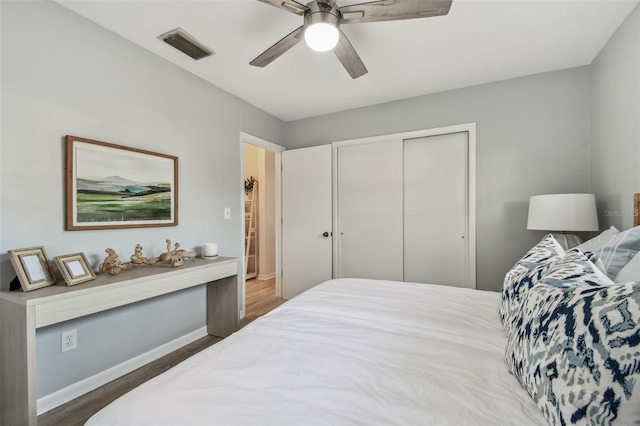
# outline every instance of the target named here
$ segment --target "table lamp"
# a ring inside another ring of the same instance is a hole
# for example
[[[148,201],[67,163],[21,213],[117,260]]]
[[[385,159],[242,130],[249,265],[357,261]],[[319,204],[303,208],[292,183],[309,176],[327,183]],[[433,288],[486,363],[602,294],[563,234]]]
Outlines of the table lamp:
[[[557,231],[553,235],[563,248],[567,249],[579,245],[582,241],[579,236],[566,232],[585,231],[599,231],[595,197],[595,194],[573,194],[552,194],[532,196],[530,199],[528,216],[527,229],[532,230]]]

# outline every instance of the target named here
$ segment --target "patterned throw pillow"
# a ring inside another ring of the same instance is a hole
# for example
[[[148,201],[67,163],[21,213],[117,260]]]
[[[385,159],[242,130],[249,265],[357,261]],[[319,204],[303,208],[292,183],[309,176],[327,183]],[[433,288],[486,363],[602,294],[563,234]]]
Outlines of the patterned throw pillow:
[[[583,253],[579,248],[574,248],[565,253],[564,257],[552,261],[541,280],[547,283],[560,287],[590,286],[607,285],[612,285],[614,284],[595,263],[596,257],[593,253]]]
[[[553,279],[547,282],[546,276],[527,293],[518,316],[520,325],[509,337],[505,355],[507,366],[534,400],[550,424],[556,425],[579,424],[609,424],[614,420],[623,424],[636,424],[640,419],[640,283],[615,284],[605,280],[602,285],[595,285],[599,279],[596,275],[586,273],[561,284]]]
[[[562,257],[565,253],[563,249],[557,242],[552,235],[547,235],[535,246],[524,255],[504,277],[502,296],[498,311],[503,325],[507,333],[510,334],[514,327],[514,321],[526,292],[535,284],[539,281],[542,276],[547,270],[551,262]]]

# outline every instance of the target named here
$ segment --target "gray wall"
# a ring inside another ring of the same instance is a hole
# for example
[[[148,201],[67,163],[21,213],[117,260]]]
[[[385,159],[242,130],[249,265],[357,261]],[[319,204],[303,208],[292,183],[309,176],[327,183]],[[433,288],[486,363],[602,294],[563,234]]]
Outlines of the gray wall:
[[[613,225],[622,230],[630,228],[633,224],[633,194],[640,191],[640,5],[632,12],[592,63],[592,187],[599,203],[600,222],[601,228]]]
[[[333,141],[402,132],[472,122],[477,122],[477,287],[481,289],[500,290],[504,275],[521,256],[543,236],[543,232],[527,231],[526,224],[529,195],[565,192],[590,192],[590,74],[588,66],[571,69],[525,77],[409,99],[286,123],[285,145],[289,148],[298,148],[329,143]]]
[[[158,255],[165,250],[165,238],[180,242],[182,248],[194,250],[207,241],[219,242],[221,255],[240,256],[243,251],[240,235],[242,182],[240,174],[240,130],[276,142],[283,140],[283,122],[50,1],[11,2],[1,1],[2,100],[0,174],[1,205],[0,232],[0,284],[4,290],[15,274],[6,254],[8,249],[43,245],[50,257],[81,251],[85,253],[94,267],[105,258],[104,248],[111,247],[126,261],[137,243],[143,244],[146,256]],[[179,156],[179,227],[119,230],[64,231],[64,137],[70,134]],[[37,338],[38,374],[38,396],[43,396],[194,330],[204,326],[204,289],[198,288],[173,296],[159,298],[134,306],[39,330]],[[60,331],[78,329],[78,350],[60,354]],[[223,207],[232,207],[232,220],[223,220]]]

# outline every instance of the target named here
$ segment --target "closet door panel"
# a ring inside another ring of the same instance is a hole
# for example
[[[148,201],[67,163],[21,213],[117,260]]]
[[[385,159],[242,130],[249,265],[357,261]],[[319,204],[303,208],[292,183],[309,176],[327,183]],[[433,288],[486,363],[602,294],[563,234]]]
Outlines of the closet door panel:
[[[338,269],[339,277],[384,279],[403,281],[403,171],[403,141],[388,142],[338,147],[338,182],[339,264]]]
[[[464,132],[404,140],[404,279],[408,282],[430,283],[464,287],[469,286],[467,229],[468,203],[468,133]]]

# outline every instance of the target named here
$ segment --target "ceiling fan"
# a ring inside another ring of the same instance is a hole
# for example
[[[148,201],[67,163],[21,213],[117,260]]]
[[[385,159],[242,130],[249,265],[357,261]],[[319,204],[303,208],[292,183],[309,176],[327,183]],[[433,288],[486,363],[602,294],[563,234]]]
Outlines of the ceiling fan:
[[[338,6],[335,0],[313,0],[305,5],[294,0],[258,0],[260,1],[304,17],[303,25],[296,29],[269,48],[253,60],[249,64],[263,68],[293,47],[304,38],[307,43],[313,50],[322,51],[333,50],[344,67],[354,80],[368,72],[364,64],[354,48],[340,28],[340,24],[345,24],[401,20],[446,15],[449,11],[452,0],[380,0],[342,6]]]

